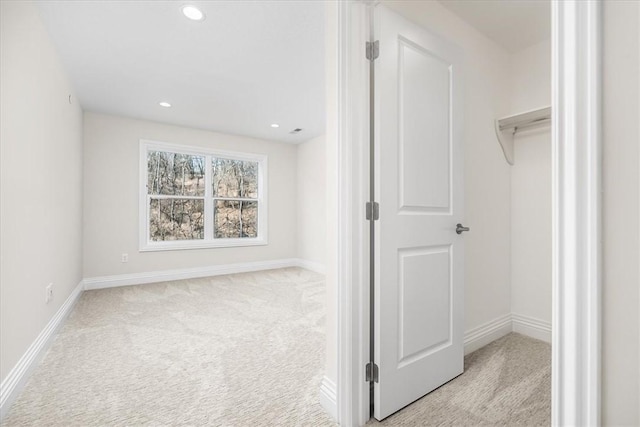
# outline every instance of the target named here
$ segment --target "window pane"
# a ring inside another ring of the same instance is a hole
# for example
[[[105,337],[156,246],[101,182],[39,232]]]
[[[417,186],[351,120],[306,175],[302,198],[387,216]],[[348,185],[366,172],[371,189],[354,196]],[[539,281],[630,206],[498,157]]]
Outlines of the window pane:
[[[256,201],[228,201],[218,200],[215,202],[214,225],[214,232],[215,238],[253,238],[257,237],[257,229],[258,205]]]
[[[204,180],[205,157],[159,151],[149,151],[147,159],[147,181],[148,194],[155,195],[171,195],[204,196],[205,178]]]
[[[258,198],[258,162],[245,161],[217,158],[212,158],[213,182],[213,193],[214,197],[245,198]]]
[[[149,228],[151,241],[192,240],[204,239],[204,200],[200,199],[150,199],[150,221]]]

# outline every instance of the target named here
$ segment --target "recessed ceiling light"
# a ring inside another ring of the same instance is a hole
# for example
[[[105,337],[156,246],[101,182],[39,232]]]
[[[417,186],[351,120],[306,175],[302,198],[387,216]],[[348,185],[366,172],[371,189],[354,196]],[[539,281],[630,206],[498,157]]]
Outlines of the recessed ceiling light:
[[[276,123],[269,125],[273,128],[278,128],[279,126],[279,124],[275,124]]]
[[[186,5],[182,7],[182,13],[188,18],[195,21],[200,21],[204,20],[205,16],[205,14],[198,8],[192,5]]]
[[[167,108],[171,107],[171,104],[167,102],[159,102],[159,105],[163,107]]]

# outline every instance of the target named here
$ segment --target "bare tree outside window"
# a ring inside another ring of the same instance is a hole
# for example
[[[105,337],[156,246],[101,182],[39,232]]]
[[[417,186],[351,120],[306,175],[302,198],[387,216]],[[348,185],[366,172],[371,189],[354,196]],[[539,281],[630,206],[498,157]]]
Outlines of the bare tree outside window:
[[[214,238],[234,238],[257,237],[257,232],[258,205],[256,200],[258,196],[258,162],[215,158],[212,161],[213,183],[213,194],[215,202],[214,219]]]
[[[148,154],[148,170],[147,179],[148,194],[154,195],[199,196],[203,197],[205,194],[205,158],[201,156],[197,156],[159,151],[150,151]]]
[[[241,159],[244,154],[238,153],[236,158],[226,158],[205,150],[202,154],[189,154],[181,152],[179,147],[160,143],[146,143],[149,149],[143,151],[146,155],[146,175],[143,186],[146,186],[146,205],[147,237],[149,242],[194,241],[204,241],[216,246],[214,242],[232,239],[257,239],[260,235],[259,231],[261,202],[260,191],[263,156],[255,155],[246,155],[250,160]],[[256,244],[264,244],[262,240],[256,240]]]
[[[160,151],[149,151],[147,157],[147,191],[150,196],[149,219],[149,238],[153,241],[180,240],[196,240],[204,238],[204,206],[205,184],[205,157]]]
[[[217,200],[215,206],[215,238],[257,237],[257,202],[253,201]]]
[[[182,199],[151,199],[150,204],[150,236],[153,241],[186,240],[204,239],[204,200]]]
[[[219,158],[212,159],[213,183],[213,193],[214,197],[229,198],[239,198],[256,199],[258,196],[258,163],[254,162]]]

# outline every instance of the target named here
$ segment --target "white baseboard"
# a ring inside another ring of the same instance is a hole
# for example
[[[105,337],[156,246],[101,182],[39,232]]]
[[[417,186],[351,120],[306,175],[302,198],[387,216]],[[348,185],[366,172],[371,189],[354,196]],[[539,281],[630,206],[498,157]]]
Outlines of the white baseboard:
[[[85,290],[93,290],[124,286],[128,286],[177,280],[182,280],[222,275],[242,273],[274,269],[292,267],[298,267],[307,269],[318,273],[325,274],[325,266],[316,262],[295,258],[290,259],[286,259],[241,263],[182,269],[157,271],[87,278],[84,278]]]
[[[512,332],[512,323],[511,314],[507,314],[472,329],[464,334],[464,354],[466,355],[485,346],[498,339]]]
[[[466,355],[487,345],[511,332],[515,332],[550,343],[551,341],[551,323],[523,315],[511,313],[502,316],[473,329],[465,333],[464,340],[464,354]]]
[[[551,323],[527,316],[512,313],[513,332],[521,333],[521,334],[550,343],[551,343]]]
[[[67,299],[48,323],[0,385],[0,420],[4,418],[8,412],[11,405],[17,397],[26,383],[29,376],[48,349],[55,334],[71,311],[77,301],[83,290],[83,282],[81,281],[72,292]]]
[[[337,422],[337,397],[336,386],[334,382],[330,379],[324,375],[320,388],[320,395],[319,397],[321,406],[324,408],[327,413],[331,416],[333,420]]]
[[[297,265],[298,267],[313,271],[323,275],[326,274],[326,268],[323,264],[313,261],[302,259],[296,259]]]
[[[194,268],[170,270],[97,277],[84,278],[85,290],[92,290],[135,285],[168,281],[189,279],[222,275],[233,274],[257,271],[299,266],[299,259],[283,259],[279,260],[274,260],[232,264]]]

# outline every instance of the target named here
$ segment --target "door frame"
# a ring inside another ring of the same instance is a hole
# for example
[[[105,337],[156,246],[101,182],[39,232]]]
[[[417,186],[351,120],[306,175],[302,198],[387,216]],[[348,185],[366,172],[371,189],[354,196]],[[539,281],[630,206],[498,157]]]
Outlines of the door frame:
[[[329,33],[326,40],[328,66],[327,127],[327,145],[334,144],[327,152],[335,152],[335,159],[328,156],[327,160],[333,162],[338,175],[334,189],[337,196],[337,212],[328,214],[336,214],[336,244],[328,251],[335,250],[335,313],[327,313],[335,316],[336,332],[336,420],[342,426],[362,426],[369,418],[369,383],[365,381],[365,365],[369,359],[369,226],[365,218],[365,204],[368,199],[369,159],[369,63],[365,56],[365,47],[371,27],[369,1],[345,0],[326,3],[326,29]]]
[[[601,330],[602,234],[602,127],[601,123],[602,103],[602,0],[592,1],[571,0],[567,1],[552,1],[552,203],[552,241],[553,261],[552,276],[552,425],[601,425]]]
[[[553,307],[552,312],[552,425],[599,425],[601,417],[600,390],[601,378],[601,290],[602,264],[601,231],[602,131],[601,127],[602,29],[602,1],[565,0],[552,2],[552,208]],[[328,314],[336,316],[337,355],[336,411],[341,426],[361,426],[369,419],[369,390],[364,378],[364,367],[368,360],[369,336],[369,292],[368,229],[365,219],[365,206],[368,184],[369,135],[368,68],[364,47],[369,35],[371,2],[352,0],[327,3],[327,30],[335,32],[328,37],[327,52],[337,67],[329,77],[328,102],[328,144],[333,144],[337,172],[337,241],[335,246],[336,276],[336,312]]]

